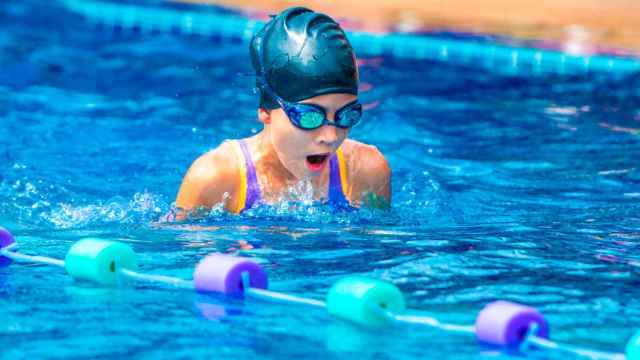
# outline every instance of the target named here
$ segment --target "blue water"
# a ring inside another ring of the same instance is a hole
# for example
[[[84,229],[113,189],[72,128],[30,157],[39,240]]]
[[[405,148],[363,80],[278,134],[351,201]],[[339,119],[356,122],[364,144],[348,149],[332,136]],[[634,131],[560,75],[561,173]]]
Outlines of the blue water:
[[[352,131],[352,138],[376,145],[387,157],[393,170],[393,204],[391,212],[364,210],[349,214],[333,214],[330,209],[305,201],[279,204],[237,216],[214,211],[204,220],[174,224],[157,223],[171,208],[184,172],[194,158],[226,139],[249,136],[259,130],[247,47],[235,41],[173,35],[118,34],[96,28],[58,5],[29,0],[0,3],[0,224],[16,234],[22,252],[61,258],[75,241],[88,236],[127,242],[138,253],[142,271],[190,279],[194,265],[209,252],[249,255],[263,264],[269,275],[272,289],[322,300],[330,286],[344,275],[358,274],[391,281],[404,292],[408,306],[451,323],[470,324],[484,304],[500,298],[534,306],[547,316],[554,340],[606,351],[623,352],[626,341],[640,326],[640,246],[640,76],[503,76],[466,66],[380,57],[361,59],[362,100],[369,105],[364,123]],[[215,357],[429,359],[511,358],[507,354],[477,344],[473,337],[418,327],[401,326],[370,332],[331,318],[320,309],[195,294],[158,285],[142,284],[112,289],[74,281],[59,269],[40,265],[15,264],[0,271],[0,358],[211,358]],[[550,352],[535,352],[527,357],[556,359],[567,356]]]

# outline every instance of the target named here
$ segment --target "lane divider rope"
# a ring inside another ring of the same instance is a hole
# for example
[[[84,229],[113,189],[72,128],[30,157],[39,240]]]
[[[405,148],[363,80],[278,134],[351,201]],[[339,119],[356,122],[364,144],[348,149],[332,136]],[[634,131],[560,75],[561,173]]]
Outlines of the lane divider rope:
[[[63,260],[24,254],[17,251],[17,244],[12,234],[0,226],[0,268],[9,266],[13,261],[44,264],[62,267],[76,280],[88,280],[105,286],[122,285],[124,279],[163,284],[182,289],[195,290],[201,293],[218,293],[238,297],[247,296],[265,300],[325,308],[331,315],[362,326],[376,329],[395,324],[430,327],[452,333],[474,334],[480,342],[525,352],[535,348],[558,351],[592,359],[615,360],[640,360],[640,332],[636,333],[627,344],[626,354],[596,351],[558,343],[549,339],[549,326],[542,314],[532,307],[506,301],[495,301],[488,304],[479,312],[474,325],[461,325],[444,323],[431,316],[425,316],[406,310],[404,296],[397,287],[390,283],[365,277],[353,276],[342,278],[329,289],[326,301],[317,300],[269,290],[267,276],[261,266],[250,258],[237,257],[216,253],[207,255],[195,267],[192,281],[170,276],[139,273],[135,252],[127,245],[122,243],[91,238],[83,239],[73,244]]]
[[[485,69],[504,74],[521,74],[532,75],[555,74],[566,75],[593,73],[603,73],[615,75],[624,75],[640,71],[640,58],[597,54],[593,55],[575,55],[558,51],[519,46],[506,45],[495,42],[479,42],[472,39],[447,39],[432,36],[394,33],[386,34],[375,34],[364,32],[348,31],[347,36],[359,56],[370,56],[391,55],[395,57],[448,63]],[[112,3],[90,0],[60,0],[69,11],[81,15],[90,22],[102,28],[115,32],[122,32],[146,34],[163,33],[179,35],[198,35],[248,43],[255,32],[263,26],[264,22],[230,14],[221,14],[165,7],[154,7]]]

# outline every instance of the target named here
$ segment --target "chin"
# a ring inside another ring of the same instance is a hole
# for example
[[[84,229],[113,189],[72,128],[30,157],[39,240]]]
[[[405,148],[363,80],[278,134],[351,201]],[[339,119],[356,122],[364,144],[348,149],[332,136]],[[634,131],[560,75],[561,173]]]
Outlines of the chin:
[[[310,171],[303,167],[295,166],[286,166],[285,164],[285,168],[298,180],[299,180],[311,177]]]
[[[314,172],[308,171],[306,175],[306,178],[316,178],[318,177],[323,173],[319,172]]]

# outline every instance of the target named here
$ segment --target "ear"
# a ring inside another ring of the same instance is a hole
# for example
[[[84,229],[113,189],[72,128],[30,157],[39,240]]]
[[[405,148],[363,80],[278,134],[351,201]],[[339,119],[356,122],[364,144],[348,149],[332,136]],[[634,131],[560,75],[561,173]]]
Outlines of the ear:
[[[261,108],[259,108],[258,111],[258,115],[259,121],[266,125],[270,124],[271,122],[271,118],[270,113],[267,109]]]

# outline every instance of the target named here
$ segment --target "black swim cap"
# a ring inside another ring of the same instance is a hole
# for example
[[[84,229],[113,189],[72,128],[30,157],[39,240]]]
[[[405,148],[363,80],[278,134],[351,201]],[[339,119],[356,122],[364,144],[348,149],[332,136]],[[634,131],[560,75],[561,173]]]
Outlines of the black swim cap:
[[[292,7],[274,17],[257,33],[253,36],[250,46],[250,51],[253,67],[257,76],[267,82],[277,95],[290,102],[295,102],[328,93],[346,93],[358,95],[358,74],[354,51],[340,26],[329,16],[301,7]],[[260,89],[260,108],[272,109],[279,107],[276,101]]]

